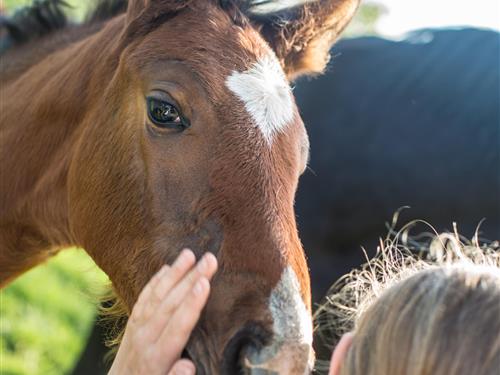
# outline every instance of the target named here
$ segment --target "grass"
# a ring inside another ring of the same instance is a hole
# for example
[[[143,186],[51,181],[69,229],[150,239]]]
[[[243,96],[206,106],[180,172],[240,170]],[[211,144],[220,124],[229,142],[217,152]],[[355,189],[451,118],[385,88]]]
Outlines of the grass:
[[[96,303],[98,296],[103,290],[107,280],[106,276],[96,267],[92,261],[82,250],[70,249],[62,252],[48,262],[30,271],[18,279],[0,293],[0,375],[15,375],[62,374],[70,372],[84,347],[96,313]]]

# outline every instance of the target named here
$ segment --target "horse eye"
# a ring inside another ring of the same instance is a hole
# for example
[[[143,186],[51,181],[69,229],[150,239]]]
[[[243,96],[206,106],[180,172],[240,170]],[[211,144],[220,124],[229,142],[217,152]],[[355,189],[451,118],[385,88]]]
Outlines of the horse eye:
[[[167,129],[172,129],[185,130],[189,125],[185,119],[181,115],[179,110],[172,104],[166,101],[151,97],[147,98],[148,117],[157,127]]]

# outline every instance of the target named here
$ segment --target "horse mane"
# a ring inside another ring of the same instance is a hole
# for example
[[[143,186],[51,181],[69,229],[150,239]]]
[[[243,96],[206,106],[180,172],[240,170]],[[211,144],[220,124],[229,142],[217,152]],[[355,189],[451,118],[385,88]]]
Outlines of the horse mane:
[[[9,46],[20,45],[45,36],[69,26],[68,10],[72,7],[64,0],[35,0],[32,4],[20,9],[10,17],[0,16],[0,30],[4,29],[8,38],[10,37]],[[275,23],[284,24],[295,13],[294,8],[312,0],[217,0],[222,8],[238,8],[241,13],[252,19],[266,20]],[[128,5],[128,0],[94,0],[95,5],[86,16],[82,26],[103,22],[125,12]]]
[[[46,35],[66,27],[68,22],[66,11],[69,6],[64,0],[44,0],[42,1],[36,1],[30,6],[25,7],[15,12],[13,16],[9,18],[3,16],[0,22],[0,27],[7,32],[7,37],[11,37],[11,43],[14,45],[22,44],[32,40]]]
[[[30,5],[22,8],[17,11],[10,17],[0,16],[0,29],[3,29],[5,37],[9,38],[9,46],[13,46],[20,45],[45,36],[66,28],[71,25],[68,15],[71,6],[64,0],[36,0]],[[101,22],[109,19],[125,11],[127,7],[128,0],[95,0],[95,5],[86,17],[81,26],[89,25]]]

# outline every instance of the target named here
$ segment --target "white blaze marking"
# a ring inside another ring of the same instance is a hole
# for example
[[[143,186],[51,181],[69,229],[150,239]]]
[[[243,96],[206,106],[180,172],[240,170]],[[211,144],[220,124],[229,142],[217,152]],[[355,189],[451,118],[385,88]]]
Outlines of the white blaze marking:
[[[251,68],[244,72],[234,72],[227,78],[226,83],[227,87],[244,103],[247,110],[264,136],[267,142],[271,144],[273,135],[283,130],[286,125],[292,120],[294,112],[291,90],[283,71],[277,59],[272,53],[258,60]]]
[[[312,345],[313,332],[311,316],[302,299],[300,292],[300,286],[296,274],[289,265],[284,271],[279,282],[273,290],[270,297],[269,306],[273,319],[273,330],[277,340],[290,341]]]
[[[314,353],[312,347],[312,320],[309,312],[301,296],[299,282],[292,268],[288,266],[283,272],[279,281],[271,293],[269,301],[269,307],[273,320],[273,332],[272,341],[269,345],[259,349],[249,348],[246,352],[244,365],[252,373],[269,372],[275,374],[301,374],[306,375],[311,373],[314,362]]]

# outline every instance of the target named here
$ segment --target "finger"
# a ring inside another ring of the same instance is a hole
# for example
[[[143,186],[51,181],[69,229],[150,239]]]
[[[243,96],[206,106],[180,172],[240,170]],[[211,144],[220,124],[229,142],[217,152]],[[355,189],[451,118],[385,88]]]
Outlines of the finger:
[[[152,291],[155,289],[158,283],[170,267],[169,265],[165,264],[160,269],[151,279],[147,284],[146,286],[140,294],[138,300],[138,302],[140,302],[148,300]]]
[[[193,269],[174,287],[163,301],[160,307],[160,311],[164,307],[169,307],[173,310],[179,305],[190,291],[197,280],[203,276],[210,280],[217,270],[217,260],[213,254],[206,252],[204,255]]]
[[[194,364],[190,361],[186,359],[182,359],[182,360],[177,361],[168,373],[168,375],[194,375],[196,370]]]
[[[172,265],[162,276],[158,281],[154,289],[152,289],[150,298],[148,300],[143,316],[147,320],[153,315],[160,304],[166,297],[169,292],[179,283],[179,281],[183,279],[188,271],[192,268],[196,260],[196,259],[192,251],[188,249],[184,249]]]
[[[145,305],[148,301],[154,288],[155,288],[159,281],[167,271],[171,267],[167,265],[163,265],[159,271],[154,275],[144,288],[140,294],[134,306],[131,316],[131,318],[136,320],[141,317]]]
[[[206,253],[198,263],[196,267],[181,281],[174,288],[156,309],[153,317],[150,319],[147,330],[153,337],[157,338],[168,322],[173,313],[186,297],[192,289],[195,282],[202,276],[210,280],[217,270],[217,261],[214,255],[210,253]]]
[[[165,352],[167,363],[172,363],[179,357],[187,342],[190,336],[192,331],[197,323],[202,310],[206,303],[209,295],[210,287],[209,280],[205,277],[201,277],[193,287],[191,291],[175,311],[156,343],[156,347],[160,350],[168,348],[168,352]]]
[[[188,249],[183,249],[166,274],[159,280],[157,284],[153,290],[154,295],[157,300],[163,300],[172,287],[179,282],[191,268],[192,268],[196,261],[196,259],[192,251]]]

